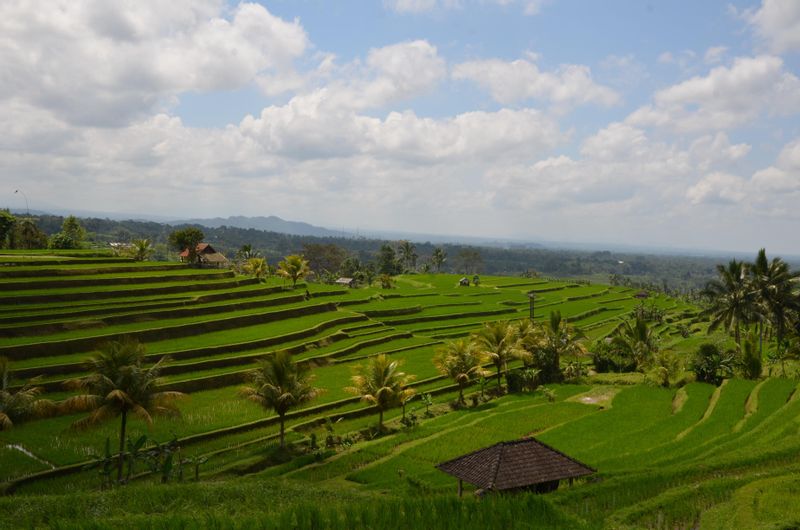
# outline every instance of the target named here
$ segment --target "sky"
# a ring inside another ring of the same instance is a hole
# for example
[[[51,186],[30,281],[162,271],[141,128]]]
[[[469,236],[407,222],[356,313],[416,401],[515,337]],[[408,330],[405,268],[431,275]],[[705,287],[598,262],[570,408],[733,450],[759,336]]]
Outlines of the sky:
[[[273,215],[332,228],[365,232],[381,230],[549,241],[604,243],[709,250],[768,251],[800,255],[800,1],[484,0],[271,1],[232,3],[214,0],[52,0],[4,0],[0,12],[0,207],[108,212],[179,218]]]

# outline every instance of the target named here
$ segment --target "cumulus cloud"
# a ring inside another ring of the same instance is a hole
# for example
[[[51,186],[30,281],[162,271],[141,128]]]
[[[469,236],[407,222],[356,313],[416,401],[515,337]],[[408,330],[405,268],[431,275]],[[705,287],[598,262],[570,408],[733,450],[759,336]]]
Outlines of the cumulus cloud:
[[[698,76],[659,91],[654,95],[652,104],[641,107],[628,116],[626,121],[635,126],[651,126],[672,129],[680,132],[729,129],[749,123],[761,115],[789,115],[800,112],[800,79],[784,69],[782,59],[772,56],[737,58],[731,67],[721,66],[715,67],[705,76]]]
[[[74,124],[117,126],[156,110],[168,100],[185,91],[231,90],[244,86],[262,72],[288,70],[293,60],[303,54],[308,45],[307,35],[297,21],[287,22],[273,15],[259,4],[241,3],[227,15],[216,1],[191,2],[182,0],[166,4],[154,0],[110,6],[106,1],[64,1],[45,9],[33,2],[7,2],[0,5],[0,55],[0,98],[18,98],[31,105],[51,111],[59,118]]]
[[[730,174],[719,172],[715,172],[704,176],[694,185],[687,190],[686,195],[689,200],[695,205],[704,203],[719,204],[735,204],[741,202],[746,196],[746,182],[743,178]]]
[[[534,99],[546,100],[558,105],[571,106],[592,103],[607,106],[619,103],[620,97],[614,90],[594,82],[588,66],[567,64],[559,66],[554,72],[542,72],[535,63],[522,59],[508,62],[498,59],[470,61],[458,64],[453,68],[452,77],[458,80],[471,80],[490,92],[494,99],[504,105]]]
[[[741,15],[752,27],[756,34],[766,45],[770,50],[776,53],[800,50],[800,3],[794,0],[763,0],[759,9],[744,10]]]

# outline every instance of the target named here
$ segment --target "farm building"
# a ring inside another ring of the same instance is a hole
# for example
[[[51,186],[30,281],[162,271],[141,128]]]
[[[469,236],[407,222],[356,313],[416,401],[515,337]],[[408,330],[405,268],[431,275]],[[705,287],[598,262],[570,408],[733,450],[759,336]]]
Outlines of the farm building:
[[[228,266],[228,260],[223,254],[218,252],[208,243],[199,243],[196,248],[196,252],[198,257],[199,263],[203,266],[218,268],[223,268]],[[182,251],[179,255],[181,261],[186,261],[189,256],[188,248]]]
[[[343,277],[339,277],[335,282],[336,285],[346,286],[351,288],[356,287],[357,283],[355,279],[351,278]]]
[[[528,438],[520,440],[499,443],[440,464],[435,467],[459,479],[458,490],[460,497],[463,489],[463,480],[480,488],[475,494],[504,491],[533,491],[539,493],[547,493],[557,489],[561,480],[570,480],[592,474],[597,471],[533,438]]]

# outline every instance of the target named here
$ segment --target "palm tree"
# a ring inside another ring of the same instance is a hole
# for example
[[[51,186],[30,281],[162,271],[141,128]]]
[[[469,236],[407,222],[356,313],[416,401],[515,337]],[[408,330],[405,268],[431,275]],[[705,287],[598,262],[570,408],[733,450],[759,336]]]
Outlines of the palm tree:
[[[266,277],[268,273],[268,268],[267,263],[265,259],[260,257],[250,257],[247,261],[244,267],[245,272],[251,275],[260,280]]]
[[[435,268],[437,273],[439,273],[443,264],[446,260],[447,256],[445,251],[441,247],[437,247],[433,250],[431,258],[431,262]]]
[[[288,255],[283,261],[279,262],[277,273],[281,276],[290,279],[292,282],[292,287],[295,288],[297,281],[308,275],[311,271],[309,267],[309,262],[300,255]]]
[[[154,249],[149,239],[134,239],[131,243],[131,257],[136,261],[147,261],[152,255],[154,253]]]
[[[0,357],[0,431],[11,429],[15,423],[28,418],[48,416],[54,412],[56,407],[52,401],[39,397],[43,388],[34,386],[35,379],[26,383],[18,390],[12,391],[9,384],[10,378],[10,363],[6,357]]]
[[[416,269],[416,261],[418,256],[415,252],[416,248],[414,244],[407,240],[401,240],[399,248],[401,259],[405,265],[405,269],[408,271],[412,271]]]
[[[763,353],[763,323],[765,319],[771,323],[779,343],[782,341],[791,322],[791,312],[800,310],[800,300],[794,296],[795,282],[800,275],[800,271],[790,271],[788,264],[779,257],[768,260],[764,248],[759,250],[755,262],[749,267],[750,283],[757,299],[757,305],[753,315],[759,320],[759,351]]]
[[[292,408],[310,401],[321,393],[321,389],[315,388],[310,384],[312,378],[309,367],[304,364],[298,364],[293,362],[290,352],[280,351],[261,360],[257,368],[250,372],[249,377],[252,384],[241,388],[240,395],[268,410],[274,410],[279,417],[280,427],[280,449],[285,448],[285,415]]]
[[[560,366],[561,357],[568,355],[578,356],[586,354],[586,347],[579,341],[585,337],[581,331],[568,324],[562,317],[560,311],[551,311],[549,320],[542,324],[534,324],[531,330],[519,339],[517,356],[528,359],[528,363],[541,371],[540,376],[544,382],[553,382],[560,381],[563,377]]]
[[[658,350],[657,338],[652,329],[648,325],[646,321],[637,317],[636,319],[625,321],[617,331],[611,342],[611,346],[636,362],[637,369],[642,370],[652,357]]]
[[[736,345],[741,345],[741,326],[749,324],[753,320],[756,300],[755,294],[748,281],[747,266],[743,262],[731,260],[726,268],[724,265],[717,265],[719,279],[708,282],[701,294],[709,300],[709,307],[703,311],[702,315],[711,317],[709,331],[713,331],[722,326],[727,330],[733,329]]]
[[[63,403],[63,408],[68,411],[91,411],[90,415],[72,424],[76,428],[86,428],[119,416],[121,417],[119,444],[118,481],[122,480],[126,430],[128,415],[132,414],[152,426],[152,414],[179,414],[175,401],[185,395],[179,392],[158,390],[158,375],[164,357],[151,367],[145,367],[145,347],[133,339],[127,338],[120,341],[114,341],[104,344],[89,362],[92,373],[85,377],[65,382],[67,387],[84,391],[84,394],[66,399]]]
[[[465,387],[471,382],[486,374],[483,365],[486,361],[486,356],[478,349],[474,343],[466,339],[459,339],[448,343],[438,349],[433,359],[435,365],[441,374],[451,378],[459,385],[459,393],[458,404],[465,405],[463,393]]]
[[[507,369],[508,360],[514,357],[514,349],[517,338],[514,327],[506,322],[494,322],[486,323],[478,332],[473,335],[472,339],[479,351],[495,365],[497,372],[497,380],[498,390],[501,390],[501,382],[502,372]]]
[[[363,401],[370,403],[377,407],[379,414],[378,430],[383,431],[383,419],[384,411],[402,404],[403,399],[407,397],[407,387],[414,377],[399,371],[400,361],[393,360],[385,354],[380,354],[370,358],[366,365],[359,365],[354,368],[354,374],[351,379],[354,386],[345,388],[347,392],[360,396]]]

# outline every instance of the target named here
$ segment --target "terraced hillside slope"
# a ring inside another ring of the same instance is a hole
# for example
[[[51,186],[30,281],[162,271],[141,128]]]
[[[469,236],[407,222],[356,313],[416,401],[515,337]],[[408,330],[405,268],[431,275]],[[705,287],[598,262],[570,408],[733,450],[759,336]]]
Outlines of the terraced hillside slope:
[[[142,499],[169,494],[190,506],[200,498],[218,495],[252,520],[299,521],[309,513],[306,491],[331,501],[315,508],[328,525],[346,527],[347,505],[364,526],[374,515],[374,498],[389,499],[380,510],[457,512],[477,525],[487,510],[530,510],[559,527],[724,527],[756,521],[794,521],[791,510],[775,515],[779,501],[796,488],[798,418],[796,381],[770,378],[759,382],[729,380],[719,388],[694,382],[678,390],[628,384],[642,379],[634,374],[597,374],[579,384],[550,386],[551,394],[513,394],[479,404],[480,385],[473,388],[478,406],[452,412],[447,405],[457,391],[451,380],[441,377],[430,360],[442,342],[470,334],[489,321],[527,319],[533,293],[537,322],[557,309],[592,340],[612,333],[642,301],[626,288],[539,279],[483,277],[479,286],[460,287],[454,275],[410,275],[397,277],[395,289],[345,288],[312,283],[289,284],[274,278],[261,282],[226,270],[192,269],[176,263],[138,263],[108,255],[85,253],[50,255],[0,255],[0,354],[12,360],[12,386],[38,375],[48,398],[59,401],[71,395],[62,382],[86,373],[84,362],[103,342],[133,336],[146,345],[149,363],[168,357],[163,372],[163,387],[187,393],[178,418],[158,418],[151,429],[136,420],[130,426],[130,439],[146,433],[150,441],[177,441],[187,477],[197,472],[198,483],[159,486],[159,474],[139,468],[125,494]],[[3,505],[32,524],[43,524],[35,503],[49,504],[56,515],[68,504],[91,502],[112,493],[100,493],[97,470],[85,466],[102,454],[106,438],[118,437],[117,421],[83,432],[69,428],[82,415],[63,415],[22,423],[0,434],[0,479],[13,500]],[[498,499],[476,505],[467,499],[454,508],[449,503],[455,488],[452,478],[435,470],[434,464],[493,443],[532,435],[598,469],[597,479],[511,508]],[[282,349],[312,367],[316,386],[326,390],[319,398],[288,414],[289,439],[302,449],[315,439],[320,449],[287,460],[274,457],[278,420],[237,395],[244,377],[257,358]],[[414,388],[433,397],[432,406],[415,400],[408,409],[420,422],[410,429],[399,425],[400,409],[386,412],[392,434],[350,446],[348,438],[375,423],[374,410],[345,391],[355,366],[379,352],[403,361],[403,370],[416,376]],[[661,348],[686,354],[707,338],[694,306],[657,295],[644,302],[665,312],[656,328]],[[102,514],[114,526],[145,513],[191,525],[192,516],[217,517],[221,508],[208,505],[173,513],[146,500],[147,509],[121,499]],[[283,500],[275,505],[245,506],[265,488]],[[344,441],[335,448],[324,448],[328,435]]]

